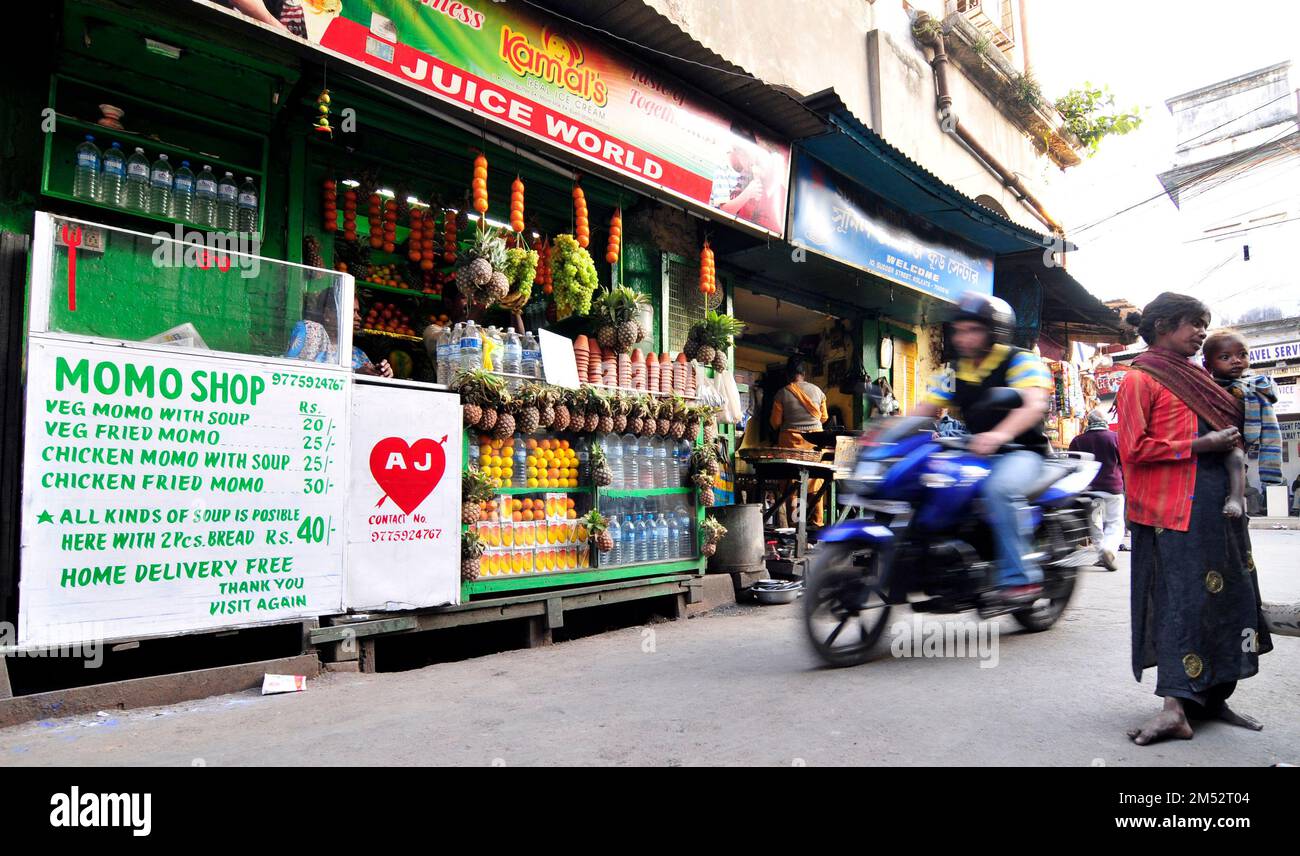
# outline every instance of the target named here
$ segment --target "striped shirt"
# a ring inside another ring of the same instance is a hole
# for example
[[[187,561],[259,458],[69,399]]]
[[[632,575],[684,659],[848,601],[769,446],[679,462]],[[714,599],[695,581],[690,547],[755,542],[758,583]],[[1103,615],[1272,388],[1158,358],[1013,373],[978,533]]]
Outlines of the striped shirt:
[[[995,344],[983,361],[976,365],[974,360],[962,358],[957,363],[956,370],[950,369],[935,374],[927,387],[927,402],[937,407],[948,407],[955,399],[957,378],[972,384],[979,384],[1001,365],[1010,349],[1006,344]],[[1055,388],[1052,376],[1044,362],[1030,351],[1017,351],[1011,358],[1007,371],[1007,382],[1010,387],[1018,389],[1039,388],[1051,391]]]
[[[1178,531],[1188,531],[1196,474],[1196,456],[1190,448],[1198,433],[1198,421],[1194,412],[1162,384],[1142,371],[1129,371],[1122,382],[1116,404],[1119,415],[1119,448],[1124,471],[1127,516],[1129,522]]]

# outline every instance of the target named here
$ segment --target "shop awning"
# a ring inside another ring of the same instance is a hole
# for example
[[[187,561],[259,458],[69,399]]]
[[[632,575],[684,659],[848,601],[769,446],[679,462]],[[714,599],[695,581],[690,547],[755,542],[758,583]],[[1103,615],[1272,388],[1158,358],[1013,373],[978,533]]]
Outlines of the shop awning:
[[[803,149],[827,165],[904,210],[916,214],[944,230],[996,255],[1001,255],[1052,246],[1053,238],[1022,226],[978,203],[925,169],[856,118],[832,89],[805,98],[803,103],[826,119],[832,131],[799,142]],[[1067,243],[1065,250],[1075,249]]]
[[[1044,255],[1041,249],[1002,256],[995,259],[995,283],[1026,282],[1036,284],[1042,291],[1041,327],[1062,331],[1074,342],[1132,342],[1133,330],[1122,323],[1119,314],[1096,298],[1063,267],[1044,265]]]

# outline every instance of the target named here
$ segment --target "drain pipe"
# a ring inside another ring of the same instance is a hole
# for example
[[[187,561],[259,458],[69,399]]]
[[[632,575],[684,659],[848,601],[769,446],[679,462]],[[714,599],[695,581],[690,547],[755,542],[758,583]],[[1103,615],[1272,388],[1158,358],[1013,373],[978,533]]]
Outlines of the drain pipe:
[[[1042,203],[1034,196],[1016,175],[997,160],[961,123],[953,108],[953,101],[947,82],[948,61],[942,32],[928,13],[918,12],[916,18],[917,27],[914,31],[923,45],[932,49],[934,53],[931,63],[934,74],[941,129],[955,139],[983,163],[1005,186],[1017,194],[1018,200],[1026,205],[1032,214],[1057,235],[1064,235],[1064,229],[1046,210]],[[932,22],[937,26],[924,26]]]

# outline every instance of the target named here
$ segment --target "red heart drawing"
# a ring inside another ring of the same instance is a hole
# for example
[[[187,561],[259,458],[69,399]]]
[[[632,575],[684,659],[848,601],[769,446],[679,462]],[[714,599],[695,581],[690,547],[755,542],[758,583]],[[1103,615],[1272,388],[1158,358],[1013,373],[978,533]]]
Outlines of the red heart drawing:
[[[443,446],[431,439],[419,439],[413,445],[397,437],[388,437],[378,442],[372,449],[369,459],[370,470],[377,483],[400,509],[410,515],[424,501],[439,483],[445,471],[446,461]]]

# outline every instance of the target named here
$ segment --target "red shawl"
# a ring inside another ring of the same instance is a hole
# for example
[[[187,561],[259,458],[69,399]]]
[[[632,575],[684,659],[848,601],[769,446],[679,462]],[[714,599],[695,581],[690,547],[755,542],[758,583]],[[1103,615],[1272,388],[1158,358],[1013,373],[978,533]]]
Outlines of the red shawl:
[[[1192,410],[1214,430],[1223,430],[1230,427],[1243,428],[1244,418],[1244,403],[1215,382],[1209,372],[1172,350],[1152,347],[1134,359],[1132,365],[1157,380]]]

